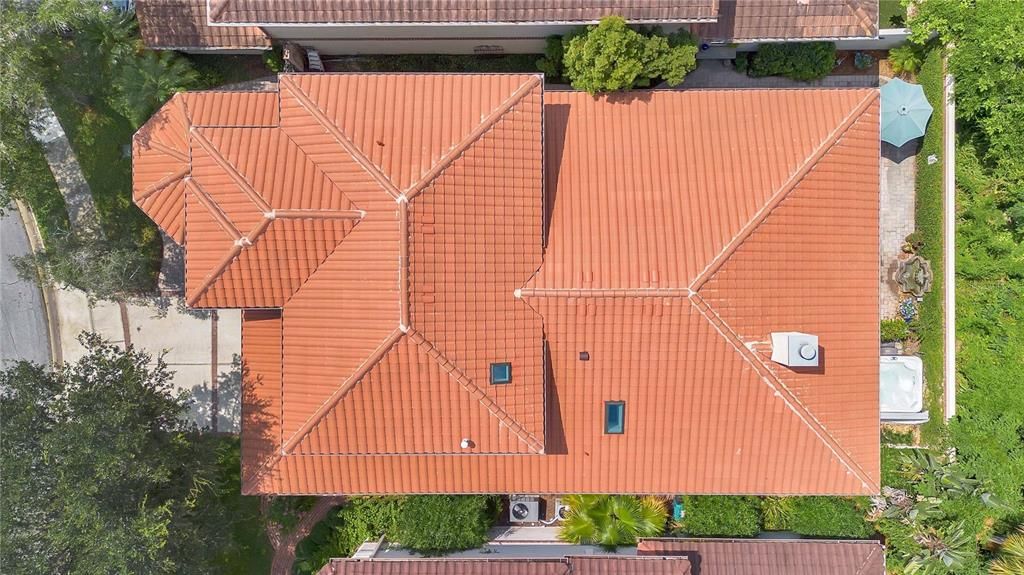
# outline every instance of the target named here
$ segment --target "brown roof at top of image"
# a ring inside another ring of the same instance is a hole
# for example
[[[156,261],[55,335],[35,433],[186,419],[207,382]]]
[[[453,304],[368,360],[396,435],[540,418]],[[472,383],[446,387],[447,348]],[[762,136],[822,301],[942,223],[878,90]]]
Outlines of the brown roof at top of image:
[[[332,559],[319,571],[317,575],[691,575],[691,564],[685,557],[626,557],[581,556],[554,559]]]
[[[140,35],[146,46],[157,49],[217,48],[224,49],[237,49],[250,48],[265,49],[271,46],[270,40],[258,26],[211,26],[207,19],[207,0],[136,0],[135,8],[139,24]]]
[[[137,134],[134,149],[136,202],[185,245],[186,293],[191,305],[278,309],[243,313],[243,354],[247,371],[243,414],[244,490],[265,493],[568,492],[862,494],[878,491],[877,338],[878,90],[652,91],[593,98],[580,92],[544,92],[538,75],[319,74],[282,76],[279,92],[227,105],[235,95],[192,93],[173,99]],[[814,371],[791,370],[770,362],[769,333],[799,329],[821,337],[825,367]],[[604,401],[626,402],[626,434],[605,435],[602,426]],[[490,385],[489,366],[497,361],[512,363],[512,384]]]
[[[466,0],[296,0],[285,4],[275,0],[210,0],[211,22],[244,24],[295,23],[454,23],[529,22],[591,22],[608,15],[618,15],[633,20],[653,20],[690,21],[713,20],[717,13],[718,0],[512,0],[494,1]]]
[[[738,42],[794,39],[873,38],[878,34],[878,0],[812,0],[805,2],[793,0],[720,0],[717,21],[710,23],[694,24],[693,31],[703,38],[709,40]]]
[[[694,572],[703,575],[884,575],[886,571],[883,545],[877,541],[831,540],[763,540],[741,539],[692,539],[666,538],[662,539],[643,539],[638,544],[637,553],[642,556],[664,556],[679,555],[688,557],[695,567]]]

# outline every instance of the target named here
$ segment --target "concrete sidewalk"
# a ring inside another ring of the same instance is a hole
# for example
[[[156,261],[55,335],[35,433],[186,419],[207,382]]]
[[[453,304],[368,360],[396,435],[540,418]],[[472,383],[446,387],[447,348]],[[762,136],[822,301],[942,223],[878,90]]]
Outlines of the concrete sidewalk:
[[[180,299],[161,299],[149,304],[121,304],[103,301],[90,305],[86,293],[71,289],[56,289],[55,295],[61,345],[65,362],[73,362],[82,357],[85,351],[77,338],[83,331],[99,333],[104,339],[123,346],[126,342],[153,355],[154,363],[161,354],[170,371],[174,372],[172,380],[175,387],[191,394],[194,400],[188,419],[199,426],[229,432],[237,432],[239,428],[241,367],[240,360],[241,347],[240,314],[239,310],[221,310],[215,313],[185,309]],[[216,409],[216,426],[212,415]]]

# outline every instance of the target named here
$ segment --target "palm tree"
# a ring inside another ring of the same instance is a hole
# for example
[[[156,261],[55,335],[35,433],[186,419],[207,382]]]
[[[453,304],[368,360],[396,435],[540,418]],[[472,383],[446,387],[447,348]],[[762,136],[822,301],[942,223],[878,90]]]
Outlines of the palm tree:
[[[1024,524],[1017,527],[1017,533],[1007,536],[1000,546],[997,558],[993,560],[989,567],[989,571],[990,575],[1018,575],[1024,572]]]
[[[561,528],[559,536],[562,540],[576,544],[596,544],[611,550],[620,545],[634,545],[639,537],[652,537],[662,534],[668,517],[664,501],[652,496],[640,497],[620,495],[572,495],[565,498],[569,512]]]
[[[187,60],[175,53],[167,51],[163,52],[145,51],[141,56],[125,60],[119,68],[116,80],[118,97],[117,106],[120,110],[135,126],[139,126],[146,121],[153,112],[176,92],[188,90],[198,82],[198,75]]]

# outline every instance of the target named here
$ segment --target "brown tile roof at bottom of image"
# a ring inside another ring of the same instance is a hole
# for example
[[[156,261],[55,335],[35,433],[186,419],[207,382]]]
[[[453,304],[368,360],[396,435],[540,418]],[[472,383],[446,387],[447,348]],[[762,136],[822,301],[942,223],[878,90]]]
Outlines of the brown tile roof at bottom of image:
[[[155,49],[269,49],[271,45],[270,40],[260,28],[255,26],[213,26],[207,22],[207,0],[136,0],[135,9],[139,25],[140,36],[147,47]]]
[[[275,0],[210,0],[211,21],[217,23],[272,24],[307,23],[313,24],[394,23],[504,23],[591,22],[608,15],[618,15],[633,20],[697,21],[715,19],[718,0],[508,0],[483,2],[479,0],[297,0],[284,4]]]
[[[186,247],[186,291],[192,306],[256,308],[243,312],[242,335],[246,371],[243,414],[244,489],[252,493],[674,493],[869,494],[879,489],[877,297],[878,153],[878,90],[650,91],[593,98],[580,92],[547,92],[536,75],[283,74],[278,92],[243,101],[235,94],[203,93],[179,95],[139,131],[134,148],[136,202],[164,228],[176,228]],[[819,335],[824,367],[794,371],[770,362],[770,333],[792,329]],[[625,402],[625,434],[604,434],[604,404]],[[512,383],[489,383],[490,365],[510,362]]]
[[[695,539],[666,538],[640,540],[637,549],[638,556],[686,556],[692,564],[695,575],[883,575],[886,571],[884,547],[880,542],[867,540],[762,540],[740,539]]]
[[[571,556],[558,559],[338,559],[332,559],[319,571],[317,575],[696,575],[687,559],[683,557],[631,557]]]

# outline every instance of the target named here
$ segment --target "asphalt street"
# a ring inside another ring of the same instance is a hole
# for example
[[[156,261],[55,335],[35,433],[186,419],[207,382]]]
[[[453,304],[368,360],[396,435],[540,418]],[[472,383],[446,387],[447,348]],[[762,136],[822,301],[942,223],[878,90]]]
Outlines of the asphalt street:
[[[50,362],[50,353],[46,319],[40,288],[33,282],[20,279],[11,262],[11,257],[29,254],[30,249],[24,226],[18,212],[12,205],[0,219],[0,364],[6,367],[11,362],[25,360],[44,364]]]

